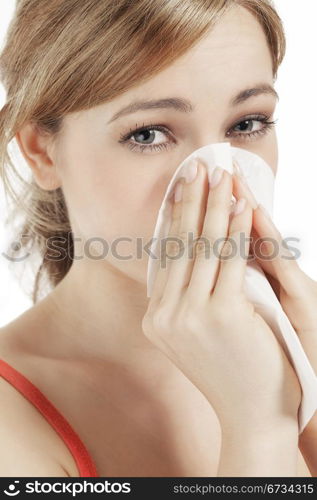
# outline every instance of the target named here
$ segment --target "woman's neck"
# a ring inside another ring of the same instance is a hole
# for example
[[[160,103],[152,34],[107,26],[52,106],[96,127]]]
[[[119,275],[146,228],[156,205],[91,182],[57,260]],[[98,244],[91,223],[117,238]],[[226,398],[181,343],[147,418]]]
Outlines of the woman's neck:
[[[173,380],[182,382],[185,376],[162,352],[147,339],[142,330],[142,320],[147,308],[148,300],[145,286],[121,273],[105,262],[94,262],[74,261],[73,265],[68,273],[55,289],[44,299],[46,313],[50,319],[50,328],[54,336],[58,335],[59,341],[54,343],[61,356],[69,356],[77,360],[90,360],[94,363],[109,363],[114,366],[122,366],[149,385],[151,389],[153,385],[162,387],[170,385]]]

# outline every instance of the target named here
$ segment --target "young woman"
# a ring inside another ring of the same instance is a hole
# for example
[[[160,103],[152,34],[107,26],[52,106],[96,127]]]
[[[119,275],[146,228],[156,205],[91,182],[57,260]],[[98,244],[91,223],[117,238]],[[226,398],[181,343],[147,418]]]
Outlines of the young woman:
[[[21,249],[11,259],[30,259],[38,249],[41,260],[34,286],[33,306],[0,330],[0,430],[1,436],[0,469],[2,476],[289,476],[317,474],[316,439],[316,415],[298,438],[297,413],[301,397],[299,382],[275,336],[242,293],[245,259],[202,259],[197,245],[194,259],[169,260],[167,268],[159,270],[151,299],[146,298],[147,254],[143,250],[152,237],[159,207],[169,181],[180,162],[198,147],[222,140],[257,153],[277,172],[277,145],[273,119],[277,97],[273,85],[286,48],[281,20],[268,0],[139,0],[135,2],[99,0],[19,0],[0,60],[2,80],[7,90],[7,101],[0,114],[2,176],[6,187],[17,203],[16,215],[26,217],[18,233]],[[176,190],[171,233],[182,238],[189,230],[213,239],[239,233],[279,237],[279,233],[254,201],[239,176],[225,173],[209,186],[204,165],[200,164],[189,180]],[[262,263],[317,373],[317,320],[314,307],[317,297],[317,285],[300,271],[295,261],[277,259]],[[7,147],[14,137],[30,169],[30,177],[22,176]],[[238,200],[235,214],[228,213],[232,192]],[[22,185],[18,191],[13,181],[14,172]],[[136,240],[143,239],[141,257]]]

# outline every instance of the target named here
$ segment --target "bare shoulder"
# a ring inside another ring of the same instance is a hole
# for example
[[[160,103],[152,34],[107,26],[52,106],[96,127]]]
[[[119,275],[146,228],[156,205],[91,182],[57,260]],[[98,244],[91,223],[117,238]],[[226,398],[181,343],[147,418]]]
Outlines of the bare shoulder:
[[[4,378],[0,377],[0,440],[1,444],[0,451],[0,473],[1,477],[10,476],[68,476],[67,472],[61,464],[59,458],[58,450],[51,435],[51,432],[41,416],[21,394],[7,382]]]
[[[0,451],[0,477],[6,477],[20,476],[25,477],[58,477],[79,476],[76,467],[67,447],[55,430],[33,404],[0,374],[0,440],[1,444]],[[14,330],[11,323],[7,326],[0,328],[0,358],[23,374],[25,365],[32,366],[32,362],[28,364],[27,357],[31,354],[18,350]]]
[[[24,477],[49,476],[68,476],[66,471],[59,462],[57,456],[48,448],[49,444],[49,440],[48,433],[43,429],[42,422],[38,419],[32,413],[20,396],[14,394],[4,379],[0,377],[0,439],[1,443],[0,454],[0,476],[5,477],[20,476]]]

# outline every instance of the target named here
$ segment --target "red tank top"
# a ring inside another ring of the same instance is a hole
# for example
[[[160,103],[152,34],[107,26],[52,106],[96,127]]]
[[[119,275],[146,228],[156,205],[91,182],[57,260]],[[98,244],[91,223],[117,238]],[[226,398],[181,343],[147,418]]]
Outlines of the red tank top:
[[[74,430],[66,419],[36,386],[23,375],[5,361],[0,359],[0,375],[12,385],[27,399],[37,408],[60,436],[63,440],[72,454],[75,460],[81,477],[99,477],[94,463],[85,446],[78,435]]]

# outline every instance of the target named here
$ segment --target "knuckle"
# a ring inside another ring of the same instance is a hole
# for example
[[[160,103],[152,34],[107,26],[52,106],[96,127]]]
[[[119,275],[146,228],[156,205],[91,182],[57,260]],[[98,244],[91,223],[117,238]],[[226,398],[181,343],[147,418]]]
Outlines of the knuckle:
[[[204,257],[206,258],[210,257],[211,253],[212,248],[213,250],[214,243],[213,239],[204,237],[200,237],[197,241],[195,245],[195,257],[199,259]]]
[[[172,209],[172,224],[176,227],[181,220],[181,211],[179,210],[174,209],[173,211]]]
[[[143,333],[147,336],[149,335],[152,330],[153,326],[152,317],[149,313],[147,313],[143,316],[141,325],[142,327]]]
[[[236,251],[236,245],[235,245],[233,240],[229,238],[224,242],[220,253],[220,257],[223,259],[227,259],[234,256]]]
[[[229,215],[231,207],[231,205],[230,200],[225,199],[222,197],[216,196],[212,194],[208,196],[207,206],[206,210],[209,211],[218,210],[227,215]]]
[[[181,229],[177,235],[177,240],[178,238],[179,242],[185,245],[188,243],[189,233],[187,230],[183,229]]]
[[[240,325],[246,321],[249,322],[254,313],[254,307],[252,303],[248,301],[244,293],[243,292],[231,295],[222,293],[215,291],[212,297],[213,313],[213,321],[218,327],[227,328],[231,333],[233,321],[238,325]]]
[[[161,305],[150,314],[146,314],[143,319],[142,324],[143,329],[145,336],[149,339],[151,343],[157,346],[157,347],[165,352],[171,352],[173,341],[173,334],[177,333],[175,328],[174,315],[171,309]]]
[[[175,236],[175,237],[166,240],[165,244],[162,251],[163,257],[168,257],[173,258],[177,256],[182,250],[182,248],[178,239],[179,238]]]
[[[196,308],[193,304],[185,300],[178,310],[175,315],[175,324],[178,330],[184,332],[188,331],[192,332],[197,330],[198,320],[200,316]]]
[[[155,312],[153,313],[152,318],[152,322],[154,331],[162,333],[168,331],[171,327],[171,314],[167,307],[164,307],[160,306],[162,307],[157,308]]]
[[[191,190],[186,189],[185,184],[184,185],[182,200],[183,205],[192,204],[196,202],[197,200],[196,196],[194,194]]]
[[[230,315],[228,312],[228,308],[223,306],[221,307],[217,307],[213,316],[213,324],[215,331],[215,332],[226,331],[232,331],[232,325],[233,311],[230,310]]]

